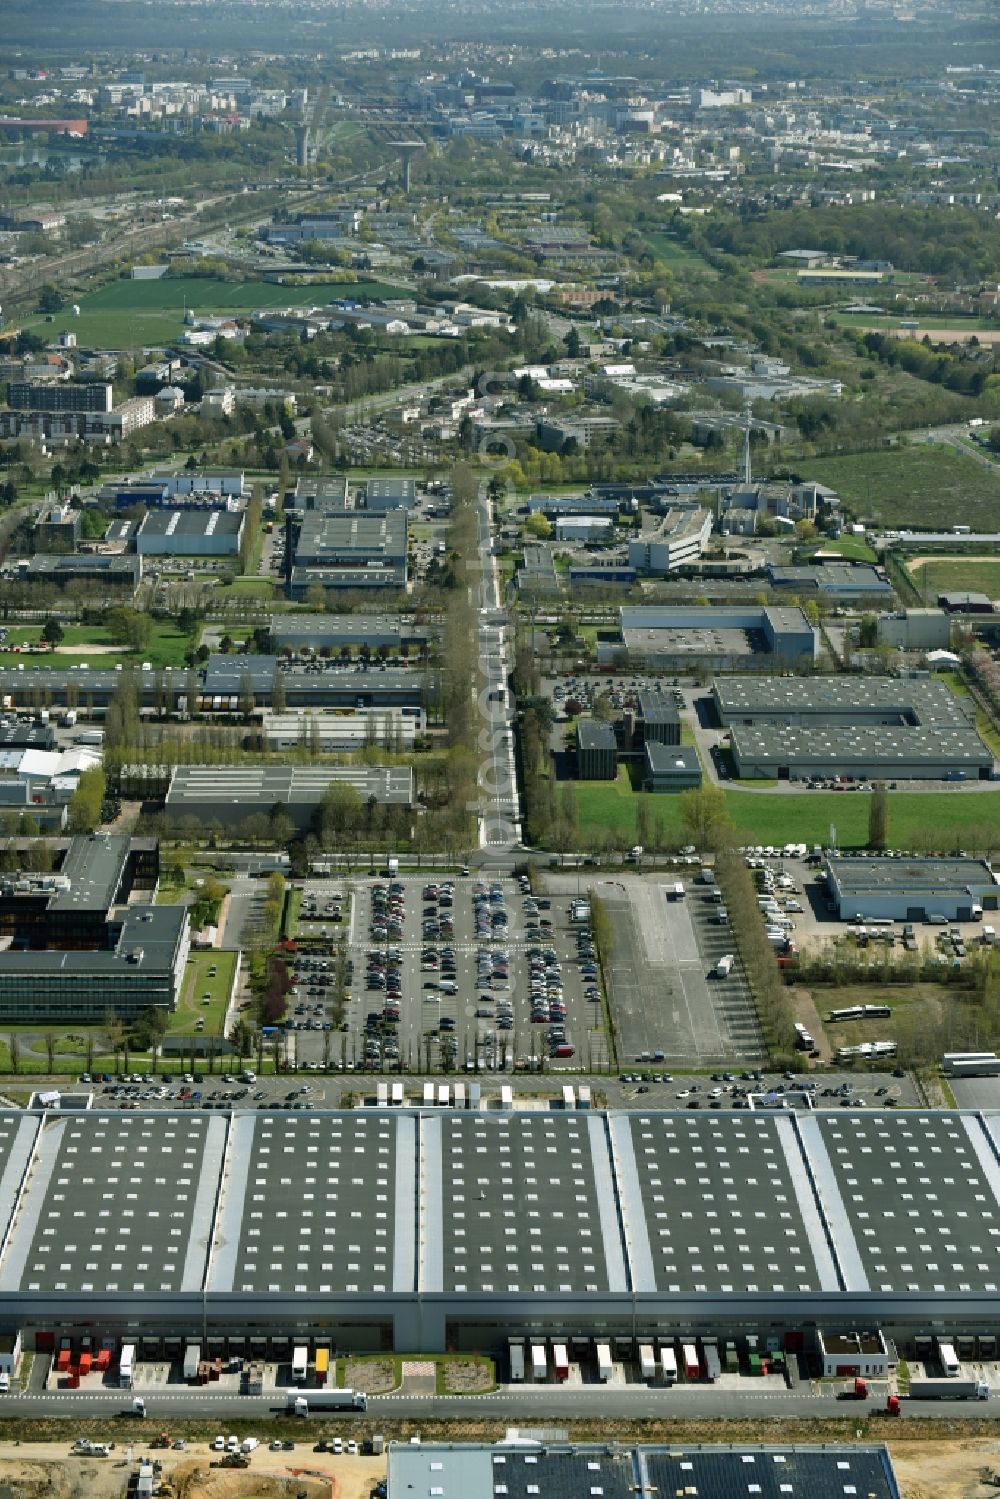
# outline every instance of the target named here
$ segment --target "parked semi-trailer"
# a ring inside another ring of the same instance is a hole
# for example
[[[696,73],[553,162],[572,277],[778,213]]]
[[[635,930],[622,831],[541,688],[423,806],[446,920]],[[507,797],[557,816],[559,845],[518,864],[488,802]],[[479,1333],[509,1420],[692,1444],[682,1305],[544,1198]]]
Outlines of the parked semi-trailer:
[[[525,1375],[524,1346],[520,1343],[512,1342],[509,1347],[510,1381],[514,1383],[520,1383],[524,1381]]]
[[[555,1376],[558,1382],[567,1381],[569,1374],[569,1362],[566,1344],[554,1343],[553,1348],[553,1363]]]
[[[286,1411],[304,1418],[312,1411],[341,1410],[365,1410],[367,1406],[367,1396],[365,1392],[348,1389],[331,1388],[324,1390],[312,1390],[306,1395],[297,1390],[286,1390]]]
[[[656,1364],[652,1345],[640,1345],[639,1354],[641,1378],[648,1381],[655,1378],[656,1370]]]
[[[543,1345],[533,1344],[531,1350],[532,1370],[533,1378],[537,1381],[544,1381],[547,1376],[547,1362],[546,1351]]]
[[[598,1343],[596,1347],[596,1355],[598,1374],[598,1379],[602,1382],[608,1382],[612,1379],[613,1367],[610,1345],[606,1343]]]
[[[676,1356],[672,1347],[662,1347],[660,1353],[661,1378],[664,1385],[672,1385],[677,1382],[678,1372]]]
[[[294,1383],[301,1384],[305,1382],[308,1370],[308,1347],[303,1345],[296,1345],[293,1352],[292,1369],[292,1378]]]
[[[991,1390],[986,1382],[974,1379],[946,1378],[937,1380],[929,1379],[910,1379],[909,1394],[910,1399],[989,1399]]]
[[[686,1379],[690,1381],[698,1380],[701,1375],[700,1363],[695,1345],[691,1343],[684,1343],[681,1347],[681,1355]]]
[[[135,1344],[125,1343],[122,1348],[119,1366],[119,1387],[125,1389],[132,1388],[133,1378],[135,1354]]]

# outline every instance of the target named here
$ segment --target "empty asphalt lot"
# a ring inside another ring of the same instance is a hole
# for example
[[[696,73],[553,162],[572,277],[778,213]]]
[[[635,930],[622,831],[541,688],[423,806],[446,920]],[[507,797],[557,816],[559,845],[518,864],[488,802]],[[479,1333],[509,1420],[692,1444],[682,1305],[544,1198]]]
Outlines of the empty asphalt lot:
[[[594,883],[594,894],[603,900],[613,929],[613,949],[605,973],[622,1066],[658,1052],[679,1065],[697,1066],[759,1057],[760,1047],[752,1007],[738,971],[724,981],[707,978],[709,971],[722,952],[734,950],[728,927],[709,926],[694,903],[703,900],[696,886],[686,879],[683,899],[668,899],[675,880],[628,877]]]

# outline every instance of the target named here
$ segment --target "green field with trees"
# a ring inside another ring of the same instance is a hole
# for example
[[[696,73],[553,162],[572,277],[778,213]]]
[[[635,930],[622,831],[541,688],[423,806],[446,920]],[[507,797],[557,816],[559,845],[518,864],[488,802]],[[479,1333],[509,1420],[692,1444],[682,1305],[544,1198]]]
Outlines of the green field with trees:
[[[824,457],[795,462],[802,476],[828,485],[837,491],[851,515],[875,525],[896,529],[914,526],[950,530],[957,517],[975,529],[995,530],[1000,506],[1000,476],[949,446],[922,442],[877,451]]]
[[[780,844],[791,841],[829,845],[831,826],[835,827],[838,845],[845,847],[867,847],[872,793],[804,793],[784,791],[742,791],[727,787],[722,793],[737,843]],[[887,792],[887,845],[921,851],[950,851],[958,847],[983,853],[1000,847],[1000,788],[980,791],[924,792]],[[579,848],[626,847],[635,842],[655,849],[661,840],[664,847],[675,847],[697,831],[684,821],[684,796],[635,792],[623,772],[615,782],[575,782]]]
[[[185,311],[203,314],[245,316],[255,309],[324,304],[345,297],[376,300],[405,293],[389,284],[352,278],[287,285],[255,280],[234,282],[215,276],[183,276],[150,281],[120,279],[78,299],[80,316],[73,316],[66,298],[59,310],[27,320],[25,326],[36,333],[45,331],[46,317],[76,333],[80,343],[107,348],[127,348],[173,340],[182,331]]]

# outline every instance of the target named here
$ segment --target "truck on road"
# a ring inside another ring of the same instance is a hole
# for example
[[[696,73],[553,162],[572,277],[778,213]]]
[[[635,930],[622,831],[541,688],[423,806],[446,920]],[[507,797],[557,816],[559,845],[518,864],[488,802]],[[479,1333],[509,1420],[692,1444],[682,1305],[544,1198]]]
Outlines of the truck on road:
[[[317,1412],[331,1410],[365,1410],[367,1406],[367,1396],[364,1392],[346,1388],[333,1388],[321,1390],[310,1390],[307,1396],[298,1390],[286,1390],[286,1412],[301,1417],[307,1417],[311,1411]]]
[[[985,1381],[974,1378],[965,1379],[952,1377],[941,1379],[910,1379],[909,1399],[977,1399],[984,1400],[990,1398],[990,1387]]]

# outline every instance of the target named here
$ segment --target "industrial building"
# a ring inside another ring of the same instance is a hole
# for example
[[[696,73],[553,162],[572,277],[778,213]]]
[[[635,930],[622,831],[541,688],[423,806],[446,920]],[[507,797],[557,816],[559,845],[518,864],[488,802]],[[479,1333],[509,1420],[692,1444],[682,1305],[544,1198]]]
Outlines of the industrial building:
[[[859,675],[846,677],[759,678],[751,676],[727,676],[713,680],[712,695],[718,719],[724,726],[760,724],[793,725],[809,728],[887,725],[968,728],[975,725],[975,713],[965,699],[954,696],[945,683],[925,677],[882,677]]]
[[[130,599],[135,595],[142,577],[142,562],[140,557],[117,554],[65,554],[37,553],[28,559],[18,559],[13,568],[7,567],[8,576],[11,572],[19,583],[33,585],[50,585],[61,589],[73,585],[82,585],[107,589]]]
[[[662,576],[698,561],[711,535],[712,523],[711,512],[696,505],[674,503],[658,523],[655,530],[643,533],[628,543],[628,564],[640,572]]]
[[[973,727],[886,725],[848,727],[802,726],[768,723],[732,727],[731,746],[738,777],[745,778],[807,779],[814,777],[850,777],[855,779],[988,780],[993,776],[994,757]]]
[[[55,874],[0,876],[0,1019],[13,1023],[99,1022],[109,1010],[125,1018],[134,1018],[150,1007],[172,1010],[176,1004],[189,947],[189,924],[185,905],[128,904],[133,891],[148,890],[151,898],[158,879],[158,849],[155,841],[99,834],[70,840]]]
[[[38,514],[33,530],[33,550],[49,553],[73,553],[80,538],[82,519],[80,511],[65,505],[52,504],[50,499]]]
[[[271,707],[279,658],[272,656],[211,655],[205,669],[171,668],[139,670],[132,673],[142,711],[167,711],[191,714],[236,713],[248,685],[257,708]],[[280,666],[286,709],[400,707],[417,713],[428,697],[427,675],[419,669],[374,665],[370,668],[336,666],[332,663],[292,666]],[[47,707],[77,707],[83,716],[102,716],[115,693],[121,689],[122,674],[113,670],[0,667],[0,706],[26,711]]]
[[[550,543],[524,543],[522,550],[522,561],[515,574],[515,582],[520,593],[532,597],[551,597],[562,592],[562,583],[555,566],[554,553]]]
[[[975,729],[975,709],[951,693],[944,683],[926,678],[855,677],[845,678],[787,678],[762,680],[751,677],[716,678],[712,695],[721,724],[731,727],[732,752],[740,777],[792,779],[834,777],[953,780],[991,778],[994,766],[993,755]]]
[[[608,1499],[654,1499],[658,1496],[696,1496],[700,1499],[728,1499],[749,1494],[764,1499],[844,1499],[845,1494],[867,1499],[899,1499],[899,1490],[886,1446],[825,1443],[814,1446],[737,1444],[725,1447],[677,1442],[669,1446],[573,1445],[540,1433],[509,1438],[496,1444],[393,1443],[388,1447],[387,1499],[530,1499],[537,1494],[552,1499],[581,1499],[587,1495]]]
[[[583,545],[608,539],[614,522],[612,517],[591,514],[575,515],[557,516],[554,521],[555,535],[557,540]]]
[[[383,665],[343,667],[330,662],[290,667],[274,656],[254,656],[238,657],[216,654],[209,657],[201,683],[204,709],[217,711],[225,706],[237,707],[239,696],[249,679],[257,707],[272,706],[275,677],[279,670],[287,710],[314,707],[318,708],[421,707],[428,689],[423,673],[417,669]]]
[[[614,730],[609,723],[593,719],[579,718],[576,725],[576,753],[577,775],[580,780],[614,780],[617,775],[617,743]]]
[[[674,792],[698,787],[702,784],[703,772],[697,749],[692,746],[669,745],[665,743],[647,740],[644,747],[645,758],[642,789],[647,792]]]
[[[951,642],[951,618],[942,608],[917,608],[880,616],[876,623],[878,645],[905,650],[925,651],[948,648]]]
[[[362,802],[408,807],[414,802],[414,780],[412,767],[379,768],[330,766],[250,766],[229,767],[185,765],[175,768],[165,800],[165,815],[170,825],[185,825],[194,820],[203,826],[237,827],[254,818],[270,819],[276,812],[288,817],[299,832],[308,832],[328,790],[335,784],[352,787]]]
[[[994,614],[994,604],[989,596],[981,592],[965,592],[954,591],[938,594],[937,605],[949,613],[978,614],[989,615]]]
[[[828,599],[839,604],[870,607],[891,605],[893,590],[883,569],[867,563],[839,561],[796,565],[769,565],[767,569],[768,583],[777,591],[785,590],[800,595],[823,595]]]
[[[620,611],[620,642],[598,643],[598,661],[613,664],[624,648],[633,667],[639,664],[666,670],[730,670],[751,665],[755,656],[768,658],[760,663],[770,671],[782,666],[793,667],[814,661],[818,650],[817,633],[801,609],[795,606],[777,608],[758,605],[701,606],[695,604],[662,606],[624,606]]]
[[[365,481],[363,488],[364,509],[369,512],[383,512],[399,508],[410,511],[417,505],[417,490],[416,481],[411,478],[371,478]]]
[[[279,714],[267,712],[262,715],[261,734],[267,749],[276,751],[307,747],[324,753],[358,751],[371,744],[399,752],[412,750],[415,738],[426,726],[426,717],[422,710],[407,712],[397,706],[350,712],[303,712]]]
[[[140,556],[201,557],[238,557],[246,521],[246,513],[240,510],[188,508],[184,509],[157,509],[148,511],[140,523],[132,543]]]
[[[302,601],[312,585],[342,589],[404,589],[407,581],[407,511],[397,507],[380,514],[316,508],[289,512],[286,518],[286,580],[290,598]]]
[[[923,922],[933,915],[952,921],[971,921],[1000,908],[1000,885],[988,861],[965,857],[853,857],[831,854],[826,861],[826,878],[831,899],[841,920],[878,919],[906,922]]]
[[[670,698],[664,693],[642,689],[638,695],[638,707],[639,725],[644,743],[657,743],[667,746],[679,746],[681,741],[681,723],[678,709]]]
[[[995,1358],[1000,1320],[1000,1114],[925,1110],[537,1112],[388,1109],[187,1113],[187,1112],[0,1113],[0,1328],[21,1332],[25,1348],[50,1348],[59,1337],[133,1338],[141,1358],[157,1358],[190,1337],[218,1352],[280,1358],[295,1342],[321,1340],[338,1351],[507,1351],[511,1339],[625,1342],[704,1337],[756,1339],[789,1351],[816,1349],[816,1335],[878,1329],[895,1357],[911,1356],[918,1340],[935,1331],[971,1346],[971,1357]]]
[[[440,638],[440,631],[425,623],[418,623],[414,616],[387,613],[379,614],[297,614],[273,615],[269,622],[269,632],[273,646],[277,651],[307,647],[317,652],[325,649],[358,653],[391,651],[402,655],[426,653],[431,638]]]

